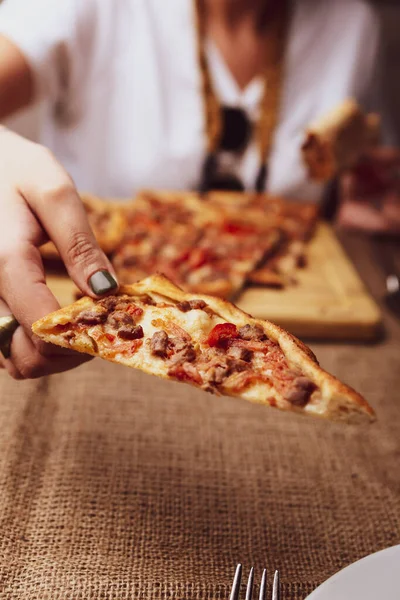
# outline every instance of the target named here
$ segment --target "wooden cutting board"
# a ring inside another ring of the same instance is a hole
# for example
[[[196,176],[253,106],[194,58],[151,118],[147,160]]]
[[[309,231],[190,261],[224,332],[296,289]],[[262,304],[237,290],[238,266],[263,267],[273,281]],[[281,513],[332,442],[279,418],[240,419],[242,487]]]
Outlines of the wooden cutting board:
[[[335,340],[371,340],[376,338],[380,331],[381,319],[380,311],[368,292],[330,227],[324,223],[320,223],[315,235],[308,247],[308,266],[298,271],[297,284],[282,290],[253,287],[246,289],[237,300],[238,306],[255,317],[268,319],[282,326],[300,338]],[[64,274],[48,274],[47,282],[62,306],[73,303],[76,289],[72,282]]]
[[[330,227],[324,223],[320,223],[313,239],[309,245],[307,255],[308,264],[306,268],[298,270],[296,277],[298,284],[284,290],[277,290],[257,288],[249,288],[241,295],[238,305],[244,310],[257,317],[266,318],[282,326],[300,338],[308,338],[346,340],[373,340],[379,335],[381,324],[381,315],[378,307],[366,289],[353,265]]]

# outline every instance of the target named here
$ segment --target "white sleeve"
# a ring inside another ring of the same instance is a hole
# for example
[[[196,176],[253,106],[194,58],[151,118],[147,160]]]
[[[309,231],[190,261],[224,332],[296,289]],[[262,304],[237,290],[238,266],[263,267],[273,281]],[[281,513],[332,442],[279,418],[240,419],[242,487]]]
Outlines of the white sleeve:
[[[384,91],[384,47],[382,41],[382,29],[381,20],[377,9],[372,6],[364,7],[357,47],[358,51],[355,53],[354,62],[355,80],[357,84],[353,94],[366,110],[376,112],[381,116],[383,143],[394,143],[393,134],[393,118]]]
[[[35,83],[35,95],[37,99],[47,98],[52,101],[57,101],[61,96],[67,93],[72,80],[76,78],[74,71],[79,65],[78,55],[81,49],[77,47],[78,41],[82,39],[82,27],[91,26],[87,17],[91,15],[89,8],[95,4],[90,0],[5,0],[0,6],[0,33],[12,41],[22,51],[32,70]]]
[[[381,56],[382,46],[380,21],[377,9],[372,6],[365,7],[359,23],[359,29],[357,33],[357,43],[354,55],[353,64],[355,84],[354,95],[364,106],[368,110],[376,109],[375,104],[380,92],[381,78]]]
[[[394,123],[394,116],[391,109],[388,94],[385,93],[385,75],[387,75],[385,61],[385,48],[382,42],[382,26],[379,16],[376,12],[374,22],[370,27],[368,33],[365,37],[366,42],[368,38],[369,50],[369,77],[365,79],[364,87],[360,92],[358,98],[367,111],[372,111],[381,115],[381,121],[383,138],[382,140],[383,144],[396,144],[395,128]]]
[[[321,106],[325,112],[346,98],[353,97],[364,104],[367,98],[371,97],[371,91],[377,83],[375,77],[380,44],[380,33],[379,20],[375,9],[367,4],[362,0],[335,0],[330,9],[326,14],[330,21],[324,24],[324,31],[326,42],[326,46],[329,50],[325,57],[325,76],[321,82],[320,101]]]

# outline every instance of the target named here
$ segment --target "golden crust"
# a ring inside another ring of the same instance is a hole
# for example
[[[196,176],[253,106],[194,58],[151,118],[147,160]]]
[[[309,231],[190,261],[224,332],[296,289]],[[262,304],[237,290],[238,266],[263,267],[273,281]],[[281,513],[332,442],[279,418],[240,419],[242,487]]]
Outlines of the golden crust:
[[[280,289],[284,287],[285,283],[284,279],[282,275],[270,269],[267,265],[253,271],[248,275],[247,282],[253,284]]]
[[[353,166],[364,152],[379,140],[380,134],[380,117],[374,113],[366,115],[354,100],[348,99],[325,115],[314,122],[306,131],[304,141],[301,148],[304,162],[312,179],[319,181],[326,181],[334,177],[339,170]]]
[[[326,372],[320,367],[315,356],[309,348],[299,340],[280,327],[268,321],[255,319],[232,304],[220,298],[202,295],[202,297],[213,312],[226,321],[234,324],[238,327],[248,324],[257,324],[261,326],[268,338],[277,343],[283,352],[290,366],[297,368],[307,377],[311,379],[319,388],[318,401],[310,403],[303,408],[289,407],[284,409],[345,422],[370,421],[374,420],[374,412],[361,395]],[[134,284],[120,287],[119,294],[134,296],[153,295],[177,302],[199,298],[199,295],[184,292],[162,275],[154,275]],[[92,306],[94,301],[90,298],[84,297],[72,305],[42,318],[33,325],[33,332],[46,341],[51,341],[68,348],[68,342],[47,335],[49,328],[58,324],[66,324],[83,309]],[[76,347],[76,349],[94,355],[98,354],[88,343],[87,347]],[[259,399],[263,403],[269,403],[263,399]],[[155,372],[148,368],[148,372]]]
[[[217,281],[204,282],[200,282],[197,284],[191,284],[191,293],[196,294],[217,296],[223,298],[227,298],[231,296],[235,291],[235,287],[240,287],[242,283],[240,282],[238,286],[234,286],[232,282],[225,280],[215,280]]]

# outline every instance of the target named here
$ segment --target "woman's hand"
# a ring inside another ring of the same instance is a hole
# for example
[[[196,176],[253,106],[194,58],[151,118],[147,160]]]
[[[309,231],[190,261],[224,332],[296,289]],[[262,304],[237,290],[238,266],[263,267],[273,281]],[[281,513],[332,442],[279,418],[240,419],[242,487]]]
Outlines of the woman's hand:
[[[59,308],[58,303],[46,285],[42,260],[38,247],[50,238],[54,242],[72,279],[84,293],[96,297],[117,287],[116,280],[108,274],[114,272],[108,260],[97,244],[89,225],[85,211],[72,180],[48,150],[0,127],[0,317],[12,313],[20,324],[13,336],[10,359],[5,359],[0,353],[0,364],[16,379],[36,377],[70,369],[89,359],[85,356],[41,342],[32,333],[31,326],[34,321]]]
[[[373,233],[386,233],[393,234],[400,233],[400,150],[393,148],[378,148],[372,152],[357,166],[343,175],[340,186],[340,203],[338,215],[338,224],[346,228],[358,229]]]

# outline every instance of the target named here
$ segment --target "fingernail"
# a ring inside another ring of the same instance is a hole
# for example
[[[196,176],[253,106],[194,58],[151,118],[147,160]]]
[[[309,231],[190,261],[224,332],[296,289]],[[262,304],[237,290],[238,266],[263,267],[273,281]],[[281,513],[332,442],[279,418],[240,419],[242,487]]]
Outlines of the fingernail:
[[[89,284],[92,290],[95,295],[100,296],[109,292],[118,287],[118,284],[115,278],[106,270],[102,270],[95,273],[91,276],[89,280]]]

